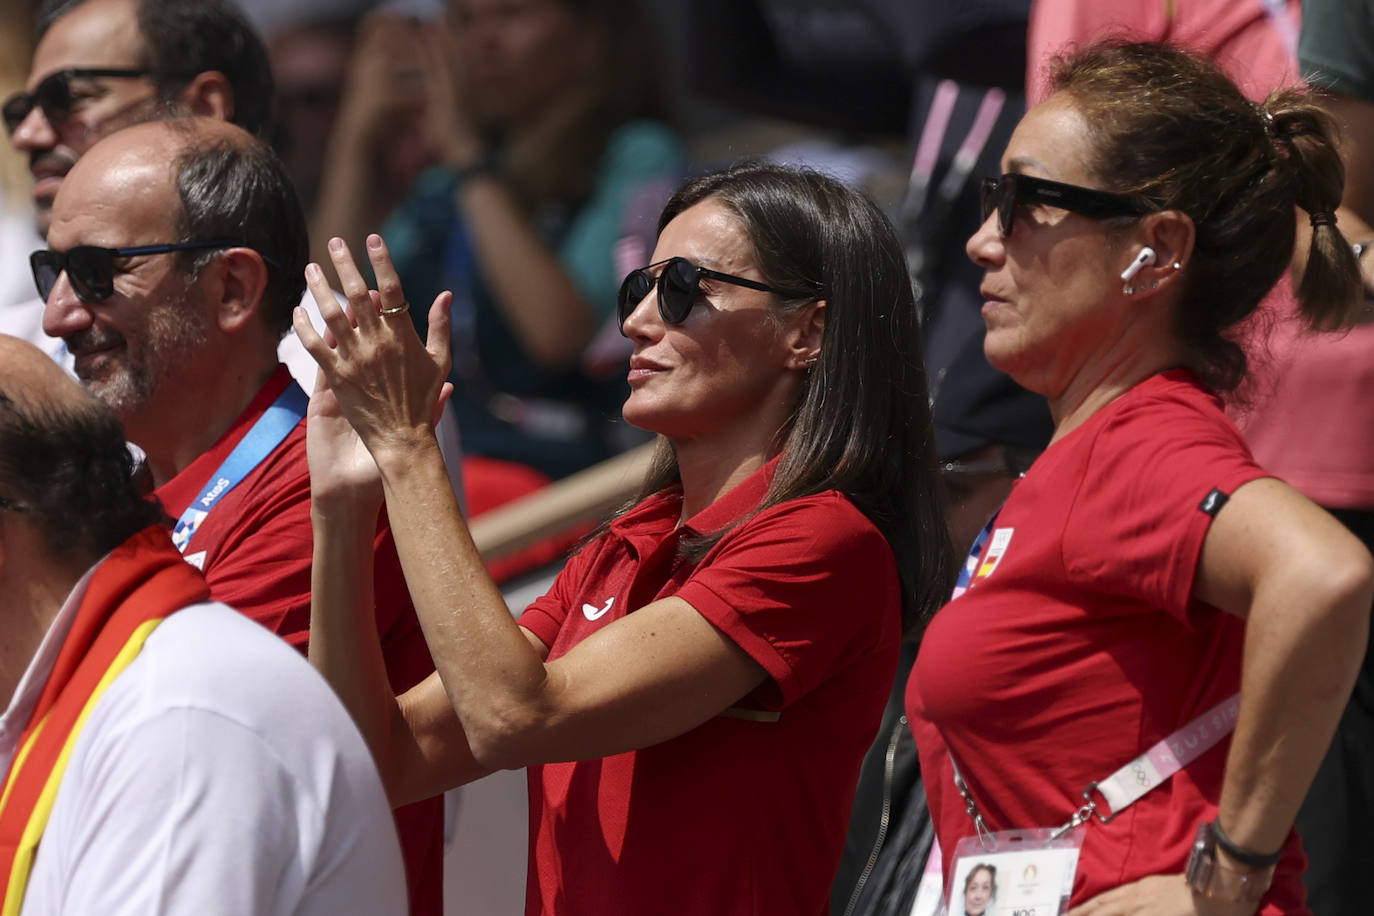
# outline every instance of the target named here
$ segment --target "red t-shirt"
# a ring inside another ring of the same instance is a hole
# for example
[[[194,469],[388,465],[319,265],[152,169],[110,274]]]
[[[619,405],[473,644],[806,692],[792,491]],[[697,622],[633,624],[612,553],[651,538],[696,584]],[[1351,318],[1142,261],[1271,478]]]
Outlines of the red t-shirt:
[[[1015,488],[1000,514],[969,590],[937,612],[925,635],[906,695],[939,842],[947,853],[974,830],[951,778],[947,747],[992,830],[1061,826],[1082,803],[1081,789],[1106,777],[1154,744],[1238,691],[1245,622],[1193,599],[1192,588],[1201,548],[1212,517],[1201,507],[1263,475],[1214,396],[1185,371],[1170,371],[1139,384],[1047,450]],[[1108,889],[1148,875],[1182,872],[1199,823],[1215,819],[1229,737],[1104,825],[1094,820],[1080,829],[1084,839],[1072,900],[1077,905]],[[1300,875],[1305,861],[1293,832],[1263,913],[1305,913]],[[996,556],[999,530],[1006,549]]]
[[[658,599],[675,595],[686,601],[764,667],[770,677],[735,709],[781,713],[776,722],[721,716],[660,745],[595,760],[531,767],[528,914],[672,914],[711,916],[827,913],[830,884],[840,858],[860,763],[876,732],[894,677],[900,634],[900,589],[892,553],[881,533],[848,499],[834,490],[792,500],[764,511],[730,531],[694,566],[678,557],[680,535],[719,531],[757,507],[772,472],[769,464],[680,527],[681,496],[672,490],[648,499],[611,525],[610,532],[573,557],[548,594],[531,605],[519,622],[550,647],[550,660],[564,655],[589,634]]]
[[[313,538],[310,513],[310,490],[306,451],[306,426],[303,420],[251,473],[216,503],[187,546],[185,556],[203,570],[214,600],[225,603],[267,627],[304,654],[308,648]],[[377,623],[391,685],[399,693],[425,678],[434,668],[409,597],[388,525],[379,525],[375,554],[375,596]],[[406,863],[412,914],[442,914],[443,836],[442,799],[435,798],[397,809],[395,815]],[[261,415],[293,380],[285,367],[281,366],[219,440],[155,493],[171,517],[178,518]]]

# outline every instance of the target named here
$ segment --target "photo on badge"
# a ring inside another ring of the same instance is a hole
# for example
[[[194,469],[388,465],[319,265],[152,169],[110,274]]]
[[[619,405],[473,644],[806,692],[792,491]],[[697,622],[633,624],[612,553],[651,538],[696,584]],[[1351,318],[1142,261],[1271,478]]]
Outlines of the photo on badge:
[[[1081,833],[1051,841],[1047,830],[1005,831],[961,840],[956,849],[954,866],[946,905],[949,916],[1051,916],[1067,910],[1081,841]]]

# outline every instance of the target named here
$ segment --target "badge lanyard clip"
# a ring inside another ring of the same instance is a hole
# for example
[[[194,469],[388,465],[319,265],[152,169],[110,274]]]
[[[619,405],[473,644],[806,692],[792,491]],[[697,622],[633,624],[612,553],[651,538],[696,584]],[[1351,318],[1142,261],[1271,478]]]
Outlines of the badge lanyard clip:
[[[1048,835],[1050,840],[1056,840],[1087,821],[1095,812],[1097,807],[1090,794],[1097,784],[1093,783],[1082,793],[1087,802],[1073,813],[1069,821]],[[1098,817],[1104,824],[1114,818],[1116,813],[1105,818]]]
[[[989,852],[995,851],[997,847],[996,839],[988,828],[968,788],[951,756],[951,764],[953,768],[955,785],[966,802],[966,812],[973,821],[979,842],[983,849]]]

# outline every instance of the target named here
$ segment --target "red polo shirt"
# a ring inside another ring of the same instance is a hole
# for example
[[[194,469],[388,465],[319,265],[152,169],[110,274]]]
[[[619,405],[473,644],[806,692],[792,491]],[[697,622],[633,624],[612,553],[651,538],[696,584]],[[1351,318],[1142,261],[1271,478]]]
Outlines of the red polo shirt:
[[[587,636],[661,597],[681,597],[762,665],[770,677],[738,705],[749,710],[780,713],[775,722],[721,716],[660,745],[600,759],[530,767],[531,851],[527,914],[801,914],[815,916],[828,912],[828,890],[842,850],[859,764],[875,734],[894,677],[900,633],[900,592],[893,554],[879,531],[847,498],[834,490],[784,502],[729,530],[697,565],[682,560],[677,549],[684,533],[713,533],[736,522],[759,505],[773,470],[769,464],[680,527],[681,495],[673,490],[651,497],[612,524],[608,533],[573,557],[548,594],[531,605],[519,621],[550,647],[549,659],[559,658]]]
[[[233,489],[219,499],[186,548],[185,557],[203,570],[214,600],[223,602],[267,627],[305,654],[308,648],[313,538],[310,513],[310,490],[306,451],[306,425],[303,420],[262,462]],[[391,686],[399,693],[426,677],[434,668],[416,618],[387,524],[380,524],[374,556],[376,617]],[[443,815],[441,799],[436,798],[398,809],[395,814],[406,863],[412,914],[442,914]],[[155,492],[169,515],[179,517],[244,436],[293,379],[281,365],[218,442]]]

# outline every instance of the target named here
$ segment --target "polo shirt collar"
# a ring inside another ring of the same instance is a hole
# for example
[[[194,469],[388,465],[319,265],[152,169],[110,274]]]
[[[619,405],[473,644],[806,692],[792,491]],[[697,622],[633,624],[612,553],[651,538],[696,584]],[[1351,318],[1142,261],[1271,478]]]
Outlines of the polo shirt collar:
[[[709,535],[726,528],[735,523],[757,508],[768,490],[780,456],[775,456],[761,467],[709,505],[687,520],[684,526],[696,535]]]
[[[762,500],[772,479],[778,460],[776,456],[678,528],[678,520],[681,513],[682,497],[680,487],[676,485],[653,494],[610,525],[611,532],[626,542],[642,557],[648,556],[666,535],[683,534],[708,535],[732,525],[754,510]]]

